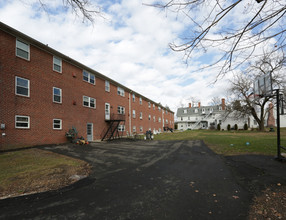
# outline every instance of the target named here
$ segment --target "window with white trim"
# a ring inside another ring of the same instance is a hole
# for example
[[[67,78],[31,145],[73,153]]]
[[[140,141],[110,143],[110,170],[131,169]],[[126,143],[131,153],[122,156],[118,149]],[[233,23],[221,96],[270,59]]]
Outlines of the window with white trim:
[[[133,126],[133,132],[136,132],[136,126]]]
[[[158,121],[161,122],[161,117],[160,118],[159,116]]]
[[[161,112],[161,108],[162,107],[158,106],[159,112]]]
[[[16,115],[15,118],[15,128],[28,129],[30,128],[30,117],[28,116]]]
[[[139,101],[140,105],[142,105],[142,98],[140,96]]]
[[[133,118],[136,118],[136,111],[134,110],[133,109],[132,114]]]
[[[120,87],[118,87],[117,90],[118,95],[125,97],[123,96],[125,96],[125,92],[124,89],[123,89]]]
[[[61,130],[62,128],[62,120],[60,119],[53,119],[53,129],[56,130]]]
[[[62,72],[62,59],[59,58],[54,56],[53,59],[53,70],[60,73]]]
[[[148,107],[151,108],[151,104],[152,103],[148,102]]]
[[[143,119],[143,114],[144,113],[140,112],[140,119]]]
[[[27,60],[30,60],[30,45],[27,43],[21,40],[17,39],[16,40],[16,56],[20,57]]]
[[[168,124],[168,120],[166,118],[166,124]]]
[[[153,121],[156,122],[156,119],[154,115],[153,117]]]
[[[140,126],[140,132],[143,132],[143,128],[144,127]]]
[[[153,110],[155,110],[155,104],[153,104]]]
[[[95,110],[96,106],[96,99],[86,96],[83,96],[83,106],[90,107],[90,108],[94,108]]]
[[[62,90],[59,88],[53,87],[53,102],[58,103],[62,103]]]
[[[110,92],[110,82],[109,81],[105,81],[105,90],[106,92]]]
[[[125,114],[125,107],[119,106],[118,107],[118,114]]]
[[[134,103],[135,101],[135,94],[132,94],[132,99]]]
[[[118,131],[125,131],[125,125],[120,124],[118,127]]]
[[[30,95],[30,80],[16,76],[15,79],[15,89],[16,95],[24,96],[29,97]]]
[[[151,115],[150,116],[149,114],[148,119],[151,120]]]
[[[94,85],[95,85],[95,75],[88,72],[84,70],[83,71],[83,80]]]

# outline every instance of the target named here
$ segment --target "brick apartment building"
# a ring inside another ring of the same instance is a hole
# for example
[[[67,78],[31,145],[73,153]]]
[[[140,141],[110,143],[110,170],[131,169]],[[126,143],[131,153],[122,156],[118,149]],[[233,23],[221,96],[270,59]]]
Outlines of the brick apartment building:
[[[124,136],[136,133],[144,133],[148,130],[162,132],[165,127],[174,128],[174,112],[169,111],[164,107],[153,101],[84,65],[24,34],[0,22],[0,129],[1,133],[0,142],[0,150],[46,144],[55,144],[67,142],[65,134],[73,125],[78,131],[78,135],[82,136],[90,141],[101,140],[112,123],[116,126],[116,131],[121,131]]]

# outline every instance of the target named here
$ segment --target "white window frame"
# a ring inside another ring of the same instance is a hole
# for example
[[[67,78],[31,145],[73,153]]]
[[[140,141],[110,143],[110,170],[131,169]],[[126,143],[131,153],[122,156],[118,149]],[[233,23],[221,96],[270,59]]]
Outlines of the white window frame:
[[[135,132],[136,132],[136,126],[133,126],[133,127],[132,131]]]
[[[16,115],[15,116],[15,128],[22,129],[30,129],[30,116]],[[17,117],[23,117],[28,119],[28,121],[26,122],[24,122],[17,120]],[[17,126],[17,123],[27,123],[27,127]]]
[[[151,119],[151,115],[149,113],[148,118],[149,122]]]
[[[184,114],[187,114],[187,109],[184,109]]]
[[[134,110],[132,110],[132,117],[135,118],[136,118],[136,111]]]
[[[143,114],[144,113],[140,112],[140,117],[141,121],[143,118]]]
[[[55,87],[53,87],[53,102],[56,103],[62,103],[62,89]],[[59,94],[60,100],[59,102],[55,100],[55,96],[59,96],[55,94],[55,89],[58,89],[60,92],[60,96]]]
[[[151,108],[151,104],[152,103],[148,102],[148,107]]]
[[[96,79],[95,75],[85,70],[83,70],[83,81],[90,83],[90,84],[95,85],[96,83]],[[94,82],[91,81],[93,76],[94,80]],[[86,72],[86,76],[85,74]]]
[[[105,81],[105,90],[106,92],[110,92],[110,82],[109,81]]]
[[[155,110],[155,104],[153,104],[153,110]]]
[[[16,56],[26,60],[30,61],[30,44],[20,39],[16,39]],[[28,58],[22,56],[17,53],[18,51],[18,49],[23,51],[27,53],[28,53]],[[23,48],[21,44],[23,44],[27,46],[27,50],[24,48]]]
[[[30,97],[30,80],[26,79],[21,77],[15,76],[15,94],[17,95],[26,97]],[[17,81],[18,77],[20,79],[27,80],[28,82],[28,88],[27,86],[28,91],[28,95],[20,94],[22,93],[17,93],[17,87],[20,87],[25,88],[27,87],[19,86],[17,85]]]
[[[139,130],[140,128],[140,132],[143,132],[143,126],[140,126]]]
[[[153,122],[156,122],[156,118],[157,117],[153,116]]]
[[[117,110],[118,114],[122,114],[123,116],[125,113],[125,107],[121,106],[118,106]]]
[[[118,131],[125,131],[125,125],[120,124],[118,127]]]
[[[117,94],[123,97],[125,97],[125,92],[123,88],[119,87],[117,87]]]
[[[161,122],[161,117],[159,117],[158,120],[158,122]]]
[[[135,102],[135,94],[132,94],[132,101]]]
[[[140,96],[139,100],[139,104],[142,105],[142,98]]]
[[[88,107],[91,108],[96,109],[96,99],[91,97],[85,96],[83,96],[83,105],[84,107]],[[93,100],[94,106],[95,107],[91,106],[91,103]],[[85,105],[85,102],[87,102],[87,105]]]
[[[161,112],[161,108],[162,107],[158,106],[159,112]]]
[[[61,73],[62,73],[62,59],[58,57],[54,56],[53,57],[53,71],[55,71]],[[55,69],[55,65],[58,66],[59,66],[60,70]],[[60,63],[57,63],[58,62]]]
[[[62,119],[53,119],[53,130],[62,130]],[[55,125],[60,125],[60,127],[58,128],[55,127]],[[60,123],[55,123],[55,120],[58,120],[59,122]]]

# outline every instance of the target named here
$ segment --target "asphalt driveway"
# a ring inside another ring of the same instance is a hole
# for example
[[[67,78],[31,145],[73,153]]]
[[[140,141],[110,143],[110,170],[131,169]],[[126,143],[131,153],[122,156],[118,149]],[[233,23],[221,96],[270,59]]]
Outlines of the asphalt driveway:
[[[42,148],[52,151],[85,160],[93,166],[93,171],[89,177],[61,190],[33,195],[7,199],[0,201],[0,219],[7,219],[141,219],[246,219],[253,194],[279,180],[282,183],[286,183],[286,177],[280,177],[285,165],[268,165],[279,163],[267,157],[263,158],[235,157],[224,158],[215,154],[201,141],[127,141],[122,140],[108,143],[94,143],[87,146],[67,145]],[[257,164],[251,165],[246,160],[255,160]],[[277,172],[277,166],[281,166],[281,170]]]

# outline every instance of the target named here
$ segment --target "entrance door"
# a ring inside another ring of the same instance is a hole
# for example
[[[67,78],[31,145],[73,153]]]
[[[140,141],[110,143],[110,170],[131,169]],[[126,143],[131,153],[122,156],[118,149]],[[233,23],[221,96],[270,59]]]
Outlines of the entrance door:
[[[110,120],[110,104],[109,103],[105,103],[105,120]]]
[[[93,123],[87,123],[87,141],[93,141]]]

